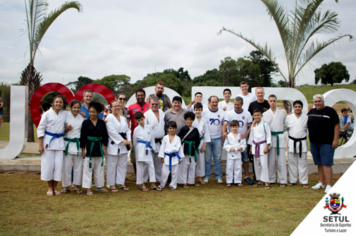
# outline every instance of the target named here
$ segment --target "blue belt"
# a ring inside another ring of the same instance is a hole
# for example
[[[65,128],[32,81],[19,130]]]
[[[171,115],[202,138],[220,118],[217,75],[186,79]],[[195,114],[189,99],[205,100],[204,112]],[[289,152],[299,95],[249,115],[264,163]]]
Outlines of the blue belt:
[[[151,147],[153,146],[151,146],[149,141],[146,141],[138,140],[138,143],[141,143],[146,145],[146,149],[149,148],[154,152],[153,148]]]
[[[45,131],[45,134],[51,136],[52,136],[52,138],[49,143],[49,147],[50,149],[50,144],[55,138],[59,138],[64,136],[66,134],[62,133],[51,133],[47,131]]]
[[[177,156],[180,161],[181,159],[181,158],[177,152],[172,152],[174,153],[165,153],[166,156],[169,156],[170,160],[169,158],[169,171],[171,171],[172,163],[172,157],[176,156],[176,158]]]

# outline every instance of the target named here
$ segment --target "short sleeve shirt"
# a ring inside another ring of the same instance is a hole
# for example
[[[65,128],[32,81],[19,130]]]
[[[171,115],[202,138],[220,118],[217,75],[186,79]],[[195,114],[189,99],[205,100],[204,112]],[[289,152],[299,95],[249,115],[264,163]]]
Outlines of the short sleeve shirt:
[[[141,106],[141,105],[137,103],[131,104],[128,108],[129,111],[128,116],[127,118],[131,120],[131,136],[133,136],[134,130],[137,126],[138,124],[134,118],[134,115],[135,113],[140,111],[141,112],[144,114],[146,112],[150,109],[150,104],[146,102]]]
[[[332,144],[334,137],[334,129],[336,124],[339,124],[339,119],[338,115],[334,109],[330,107],[326,106],[323,110],[318,110],[314,108],[309,111],[307,115],[308,115],[308,123],[309,136],[310,142],[320,144]]]
[[[267,111],[269,108],[270,110],[270,106],[267,100],[263,100],[265,101],[262,103],[257,102],[259,101],[255,101],[251,103],[250,104],[248,110],[250,113],[253,118],[253,111],[257,109],[261,110],[262,112],[263,113]]]
[[[221,109],[218,108],[216,111],[211,111],[210,108],[205,108],[201,116],[207,120],[208,120],[208,124],[210,136],[211,139],[215,139],[223,137],[222,136],[222,125],[224,121],[225,117],[225,112]]]
[[[249,126],[252,122],[252,117],[249,112],[244,110],[244,109],[239,113],[235,111],[235,109],[231,111],[230,111],[226,114],[224,122],[225,121],[229,122],[228,127],[228,131],[231,132],[230,123],[233,120],[235,120],[239,122],[239,126],[238,133],[243,134],[245,134],[248,130],[248,124]]]

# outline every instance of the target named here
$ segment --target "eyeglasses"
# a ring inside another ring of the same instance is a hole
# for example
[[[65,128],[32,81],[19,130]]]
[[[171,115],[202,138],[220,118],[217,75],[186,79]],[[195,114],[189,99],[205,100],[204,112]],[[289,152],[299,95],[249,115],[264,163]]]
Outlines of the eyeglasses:
[[[118,100],[122,100],[125,101],[127,99],[125,98],[118,98]]]
[[[158,106],[159,104],[158,103],[156,104],[153,103],[150,105],[154,106]]]

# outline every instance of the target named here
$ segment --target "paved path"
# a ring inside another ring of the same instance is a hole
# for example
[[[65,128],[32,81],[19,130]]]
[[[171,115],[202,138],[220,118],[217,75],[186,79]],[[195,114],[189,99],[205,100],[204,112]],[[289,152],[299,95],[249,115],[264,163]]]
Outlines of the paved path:
[[[39,144],[37,143],[39,142],[27,142],[26,146],[22,153],[29,154],[41,154],[38,151]],[[2,149],[6,147],[8,145],[9,141],[0,141],[0,149]]]

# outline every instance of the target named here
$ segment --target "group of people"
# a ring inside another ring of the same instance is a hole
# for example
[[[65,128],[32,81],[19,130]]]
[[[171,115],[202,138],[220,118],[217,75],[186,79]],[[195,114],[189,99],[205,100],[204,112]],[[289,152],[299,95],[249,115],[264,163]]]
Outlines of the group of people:
[[[266,101],[263,87],[257,87],[254,94],[248,93],[249,85],[245,82],[240,83],[241,92],[231,103],[231,90],[227,88],[223,91],[224,100],[219,102],[218,96],[209,96],[207,105],[203,103],[203,93],[197,92],[192,102],[186,108],[182,108],[182,97],[176,96],[171,100],[164,92],[163,83],[158,83],[153,94],[147,97],[144,89],[138,89],[135,94],[137,102],[125,108],[126,98],[124,93],[117,94],[117,100],[111,102],[105,110],[101,119],[97,117],[104,109],[101,104],[92,101],[93,92],[89,90],[85,91],[83,104],[75,100],[70,102],[71,112],[65,111],[66,100],[60,95],[54,98],[52,107],[43,114],[37,130],[39,139],[39,151],[42,155],[41,162],[41,179],[48,182],[48,196],[58,195],[72,191],[69,187],[72,181],[74,185],[73,192],[82,193],[79,187],[86,188],[87,195],[93,195],[91,189],[94,178],[96,188],[95,192],[116,192],[129,189],[125,184],[127,168],[127,156],[130,151],[130,160],[134,168],[136,184],[145,192],[149,191],[145,184],[150,183],[151,190],[162,191],[168,182],[170,190],[176,190],[178,183],[184,188],[209,184],[213,159],[215,176],[218,183],[223,183],[221,168],[222,149],[227,151],[226,174],[226,186],[243,186],[242,181],[255,186],[264,185],[267,190],[278,181],[280,187],[296,185],[299,177],[299,182],[304,188],[308,188],[307,154],[308,150],[307,136],[309,132],[310,146],[315,165],[318,165],[319,181],[312,189],[326,188],[325,192],[330,191],[334,150],[338,145],[338,138],[340,126],[338,116],[334,109],[326,106],[322,95],[314,95],[314,107],[306,114],[302,114],[303,105],[307,105],[298,100],[293,102],[294,113],[286,114],[285,110],[277,107],[277,97],[271,94]],[[106,162],[106,177],[107,189],[104,182],[104,158]],[[62,179],[63,191],[58,191],[57,184]],[[253,179],[249,173],[249,166],[252,161]],[[288,172],[285,154],[286,147],[288,154]],[[288,138],[284,136],[287,130]],[[289,182],[286,176],[289,172]]]

